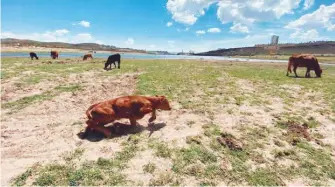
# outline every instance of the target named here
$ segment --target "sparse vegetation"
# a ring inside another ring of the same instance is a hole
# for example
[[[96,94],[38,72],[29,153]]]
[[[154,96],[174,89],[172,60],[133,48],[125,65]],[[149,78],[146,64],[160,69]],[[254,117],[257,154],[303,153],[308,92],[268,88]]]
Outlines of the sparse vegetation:
[[[75,59],[53,60],[51,64],[44,63],[52,60],[41,58],[39,62],[32,62],[17,58],[3,58],[1,78],[2,84],[2,95],[4,99],[8,91],[16,96],[2,101],[3,116],[14,117],[15,112],[20,115],[23,108],[36,105],[48,100],[63,102],[57,98],[67,94],[75,101],[80,101],[81,94],[92,85],[86,84],[85,73],[92,71],[97,79],[107,78],[119,81],[117,77],[127,73],[136,73],[136,93],[148,95],[165,95],[172,101],[174,109],[168,115],[161,118],[167,126],[148,136],[148,128],[145,122],[139,121],[142,131],[131,134],[123,134],[98,144],[107,147],[103,150],[109,154],[88,162],[84,157],[86,144],[70,152],[60,152],[63,160],[31,167],[13,179],[10,184],[17,186],[31,185],[187,185],[184,179],[192,177],[197,185],[203,186],[224,184],[233,185],[283,185],[295,178],[303,177],[306,185],[322,184],[327,185],[331,179],[335,178],[335,162],[328,145],[319,142],[331,139],[325,127],[333,122],[335,109],[335,67],[328,67],[321,79],[297,79],[285,76],[287,64],[266,64],[211,62],[200,62],[188,60],[125,60],[120,70],[107,72],[102,70],[103,59],[95,59],[91,62],[82,62]],[[146,161],[144,167],[136,168],[152,177],[147,182],[131,180],[124,171],[138,153],[147,149],[152,150],[154,159],[164,160],[172,164],[172,168],[162,170],[162,166],[151,160]],[[86,125],[81,115],[64,121],[41,122],[42,126],[49,128],[52,134],[54,128],[75,128]],[[58,80],[53,85],[38,91],[36,95],[24,95],[22,89],[36,91],[35,85],[50,84],[50,80]],[[237,141],[242,149],[233,149],[217,140],[219,136]],[[184,118],[184,113],[198,115],[199,119]],[[108,146],[115,144],[119,146],[120,151],[116,151]],[[304,69],[299,67],[298,73],[303,75]],[[45,133],[35,127],[39,135]],[[77,76],[83,76],[79,81],[75,81]],[[20,78],[24,72],[26,77]],[[112,93],[113,89],[106,90]],[[10,123],[5,121],[7,127]],[[69,137],[73,140],[72,133]]]
[[[149,163],[143,166],[143,171],[148,173],[152,173],[151,174],[155,171],[156,167],[156,165],[152,163]]]

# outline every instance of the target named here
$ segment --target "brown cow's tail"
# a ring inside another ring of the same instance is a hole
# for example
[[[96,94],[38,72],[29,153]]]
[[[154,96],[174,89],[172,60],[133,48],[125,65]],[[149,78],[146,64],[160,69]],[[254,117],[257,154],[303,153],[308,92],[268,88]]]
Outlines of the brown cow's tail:
[[[97,104],[92,105],[88,108],[86,112],[86,116],[87,116],[89,120],[90,118],[91,120],[92,116],[91,112],[93,108],[99,104],[101,103],[97,103]]]

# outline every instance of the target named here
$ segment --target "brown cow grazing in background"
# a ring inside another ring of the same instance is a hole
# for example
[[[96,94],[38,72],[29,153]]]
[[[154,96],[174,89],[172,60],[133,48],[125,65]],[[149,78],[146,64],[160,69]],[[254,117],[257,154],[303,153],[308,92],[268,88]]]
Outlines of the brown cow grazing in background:
[[[89,58],[93,59],[93,58],[92,54],[86,54],[83,56],[83,60],[87,60]]]
[[[293,54],[289,59],[287,71],[286,77],[287,75],[288,77],[289,73],[292,73],[291,68],[293,65],[293,70],[295,74],[296,77],[298,77],[296,70],[299,67],[305,67],[307,68],[306,72],[305,77],[310,77],[310,70],[314,70],[317,77],[321,77],[322,71],[318,62],[317,58],[310,54]]]
[[[85,138],[89,130],[94,129],[102,133],[107,137],[111,137],[111,133],[110,130],[103,126],[105,125],[119,119],[126,118],[130,120],[131,126],[136,126],[136,120],[142,119],[147,113],[152,113],[152,115],[148,122],[153,122],[156,118],[156,109],[167,110],[171,110],[169,103],[165,96],[157,96],[153,97],[141,96],[125,96],[121,97],[94,104],[95,105],[90,106],[86,112],[88,119],[86,122],[87,126],[81,138]]]
[[[58,56],[60,54],[56,51],[52,51],[50,52],[52,59],[58,59]]]
[[[39,59],[37,55],[35,54],[37,53],[31,52],[29,54],[32,61],[34,57],[37,61]]]

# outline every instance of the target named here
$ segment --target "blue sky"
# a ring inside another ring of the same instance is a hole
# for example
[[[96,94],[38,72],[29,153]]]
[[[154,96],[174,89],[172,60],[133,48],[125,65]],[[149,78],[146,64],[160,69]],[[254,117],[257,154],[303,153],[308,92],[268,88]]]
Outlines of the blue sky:
[[[335,40],[335,0],[329,0],[237,0],[233,1],[225,0],[2,0],[1,31],[1,38],[9,37],[45,41],[55,41],[75,43],[88,42],[94,42],[122,47],[126,47],[150,50],[186,51],[191,50],[199,52],[221,48],[252,46],[256,44],[269,43],[271,35],[275,34],[280,36],[279,43],[312,41],[319,40]]]

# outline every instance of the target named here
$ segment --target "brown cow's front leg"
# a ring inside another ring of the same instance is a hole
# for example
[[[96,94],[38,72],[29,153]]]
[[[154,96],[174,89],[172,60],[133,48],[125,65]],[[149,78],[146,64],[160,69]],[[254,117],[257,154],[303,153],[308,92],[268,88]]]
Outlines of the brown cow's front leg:
[[[298,77],[298,76],[296,72],[296,70],[298,66],[294,66],[294,69],[293,69],[296,77]]]
[[[90,120],[89,120],[85,123],[87,123],[87,126],[82,136],[82,138],[85,138],[87,135],[89,130],[97,130],[98,132],[103,133],[106,138],[110,138],[111,137],[111,133],[109,129],[103,126],[106,124],[101,123],[97,123]]]
[[[309,77],[310,77],[310,68],[307,68],[305,76],[306,78]]]
[[[111,131],[107,128],[103,126],[98,125],[98,126],[93,127],[94,129],[104,134],[106,138],[110,138],[111,136]]]
[[[156,109],[153,109],[152,111],[152,115],[150,119],[149,120],[150,123],[154,121],[156,118]]]
[[[131,126],[135,127],[136,125],[136,119],[135,118],[131,118],[129,119],[130,121]]]

